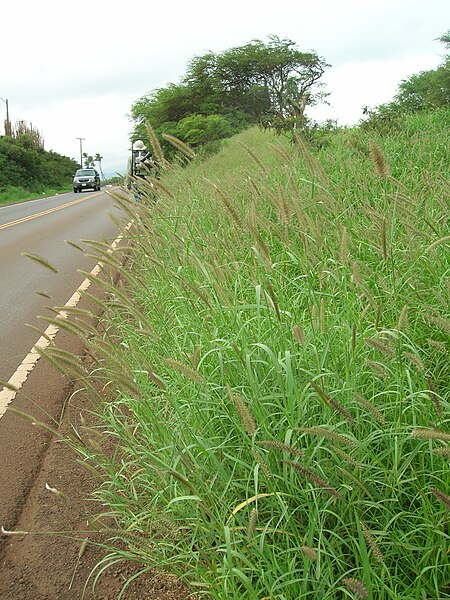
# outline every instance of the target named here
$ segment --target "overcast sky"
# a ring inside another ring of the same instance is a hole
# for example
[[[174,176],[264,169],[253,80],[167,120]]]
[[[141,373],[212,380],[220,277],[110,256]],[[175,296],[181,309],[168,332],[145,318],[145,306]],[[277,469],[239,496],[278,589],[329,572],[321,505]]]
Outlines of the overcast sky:
[[[435,40],[450,28],[450,2],[443,0],[281,0],[228,0],[218,3],[208,0],[159,0],[95,0],[88,5],[60,0],[9,0],[0,7],[0,98],[9,100],[10,118],[12,122],[22,118],[39,129],[45,138],[45,148],[79,160],[79,137],[83,137],[83,152],[102,154],[105,173],[124,172],[129,150],[129,135],[132,125],[128,116],[133,102],[153,89],[178,82],[185,73],[188,60],[210,51],[217,53],[256,39],[267,41],[269,34],[293,40],[301,51],[314,50],[332,66],[323,78],[330,93],[330,105],[311,109],[307,114],[318,120],[334,118],[341,124],[354,124],[361,118],[363,105],[373,106],[392,99],[401,80],[421,71],[436,68],[442,61],[444,46]],[[2,135],[6,104],[0,101],[0,131]]]

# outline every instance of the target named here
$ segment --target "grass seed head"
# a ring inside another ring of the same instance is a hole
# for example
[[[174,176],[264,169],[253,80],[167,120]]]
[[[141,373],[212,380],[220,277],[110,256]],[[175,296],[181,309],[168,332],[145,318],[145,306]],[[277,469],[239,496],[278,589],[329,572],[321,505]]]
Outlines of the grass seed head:
[[[254,507],[250,512],[247,530],[247,540],[250,541],[253,536],[256,529],[257,522],[258,518],[258,512]]]
[[[450,510],[450,496],[446,494],[440,490],[436,488],[433,488],[429,491],[448,509],[446,510]]]
[[[190,365],[174,359],[170,358],[166,358],[164,362],[168,366],[182,375],[195,383],[200,384],[204,383],[204,379],[197,370]]]
[[[415,428],[412,432],[412,437],[419,439],[435,440],[446,441],[450,441],[450,433],[442,431],[436,429],[426,428]]]
[[[364,537],[371,549],[374,557],[376,561],[380,564],[384,564],[384,558],[382,553],[373,536],[369,530],[364,523],[360,520],[361,529]]]
[[[256,422],[251,412],[244,399],[239,395],[233,392],[228,385],[228,390],[229,396],[233,403],[244,427],[249,436],[253,436],[257,429]]]
[[[293,334],[294,338],[299,344],[303,345],[305,341],[305,336],[303,328],[299,325],[297,324],[293,326]]]
[[[305,545],[304,545],[300,547],[300,549],[304,555],[308,557],[309,559],[314,561],[317,560],[318,555],[316,550],[315,549]]]
[[[274,440],[259,440],[258,444],[266,448],[282,451],[302,457],[304,456],[304,451],[291,445],[281,442]]]
[[[343,581],[344,584],[350,592],[360,599],[364,599],[368,597],[368,591],[366,587],[359,579],[353,578],[344,578]]]
[[[343,499],[342,498],[338,491],[330,484],[325,480],[319,476],[312,470],[298,463],[295,463],[291,461],[283,461],[282,462],[291,466],[295,470],[299,472],[307,479],[331,495],[339,499]]]
[[[376,173],[379,178],[387,178],[390,174],[389,169],[386,163],[383,151],[379,145],[373,142],[369,143],[369,151],[374,167]]]

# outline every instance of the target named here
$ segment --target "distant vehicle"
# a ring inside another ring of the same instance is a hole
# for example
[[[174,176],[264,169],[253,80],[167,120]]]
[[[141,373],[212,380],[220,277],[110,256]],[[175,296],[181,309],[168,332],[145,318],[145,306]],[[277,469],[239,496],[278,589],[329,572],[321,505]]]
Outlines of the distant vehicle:
[[[100,191],[100,178],[99,173],[94,169],[90,168],[86,168],[77,170],[74,176],[73,181],[73,192],[80,192],[85,189],[92,189],[95,191]]]

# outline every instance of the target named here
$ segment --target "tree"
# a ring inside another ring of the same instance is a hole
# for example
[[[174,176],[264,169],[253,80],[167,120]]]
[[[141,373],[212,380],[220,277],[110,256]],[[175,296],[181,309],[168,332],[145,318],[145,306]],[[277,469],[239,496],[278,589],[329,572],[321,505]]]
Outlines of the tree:
[[[267,44],[259,40],[216,54],[211,52],[195,57],[189,62],[187,71],[180,84],[170,84],[165,88],[160,88],[140,98],[132,105],[131,118],[134,123],[133,137],[145,137],[145,123],[150,122],[155,132],[160,135],[164,133],[174,135],[183,133],[183,141],[195,140],[200,144],[205,143],[206,132],[210,133],[215,140],[232,135],[252,124],[277,122],[277,128],[292,127],[305,122],[303,113],[306,106],[322,100],[327,95],[322,92],[320,79],[329,65],[314,52],[300,52],[293,41],[272,36]]]
[[[293,41],[271,36],[268,44],[255,40],[246,45],[229,50],[221,54],[217,62],[217,71],[224,90],[229,92],[238,91],[245,96],[250,91],[260,90],[260,100],[266,99],[266,103],[261,103],[261,113],[269,111],[279,117],[285,117],[292,114],[291,98],[298,106],[304,107],[308,104],[313,104],[324,97],[324,93],[314,92],[314,87],[320,87],[319,81],[326,69],[329,65],[314,52],[300,52]]]
[[[86,168],[94,167],[95,163],[94,164],[94,159],[90,154],[89,156],[86,152],[82,154],[82,156],[84,159]]]
[[[370,117],[364,124],[371,127],[394,122],[397,117],[404,113],[412,113],[424,110],[430,110],[450,106],[450,56],[446,53],[443,63],[434,70],[423,71],[404,80],[399,84],[397,92],[392,101],[378,106],[374,109],[365,108],[363,112]],[[447,50],[450,48],[450,30],[437,39],[444,44]]]
[[[11,133],[12,136],[18,137],[22,135],[26,135],[30,137],[34,141],[35,145],[39,147],[44,148],[44,137],[42,133],[37,129],[33,127],[32,123],[28,124],[25,120],[19,120],[15,122],[15,126]]]
[[[101,162],[103,158],[99,153],[96,153],[94,160],[97,164],[98,163],[100,173],[103,180],[104,181],[105,181],[105,177],[102,170],[102,166]]]
[[[21,187],[30,191],[41,191],[46,188],[54,188],[59,189],[71,182],[73,174],[77,167],[76,161],[67,157],[58,154],[52,151],[48,152],[36,142],[34,138],[27,133],[22,133],[14,137],[8,136],[0,136],[0,189],[8,186]]]

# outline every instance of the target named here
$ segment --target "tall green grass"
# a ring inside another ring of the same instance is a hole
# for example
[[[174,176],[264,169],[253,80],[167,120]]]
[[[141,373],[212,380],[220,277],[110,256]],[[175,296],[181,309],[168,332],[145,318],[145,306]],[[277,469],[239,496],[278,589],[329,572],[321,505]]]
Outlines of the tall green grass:
[[[449,113],[406,118],[403,129],[383,137],[356,130],[338,132],[318,151],[253,128],[235,138],[217,156],[166,172],[155,198],[134,205],[121,196],[116,198],[134,223],[128,234],[126,267],[110,259],[123,273],[123,286],[110,287],[103,338],[85,336],[97,366],[94,374],[112,398],[98,405],[103,431],[116,445],[116,452],[102,454],[92,440],[79,448],[103,478],[96,496],[115,521],[117,546],[98,568],[123,557],[178,574],[200,596],[224,599],[372,598],[376,600],[449,598],[448,510],[449,506],[449,316],[448,183],[445,176]]]

